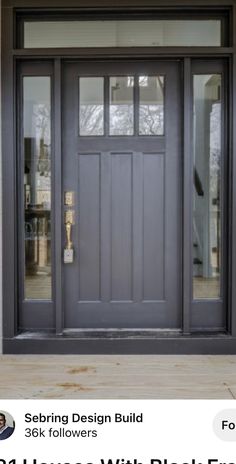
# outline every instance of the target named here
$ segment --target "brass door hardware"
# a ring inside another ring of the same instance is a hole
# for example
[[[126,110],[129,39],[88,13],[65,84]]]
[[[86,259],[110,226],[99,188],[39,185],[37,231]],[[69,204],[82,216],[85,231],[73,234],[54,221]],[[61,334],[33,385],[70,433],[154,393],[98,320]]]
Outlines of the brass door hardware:
[[[72,223],[68,222],[67,222],[65,226],[66,228],[66,248],[67,250],[71,250],[73,245],[71,238],[71,233]]]
[[[66,264],[73,263],[74,255],[73,244],[71,236],[72,228],[73,223],[74,225],[74,210],[69,210],[65,211],[64,219],[66,235],[66,246],[64,250],[64,263]]]
[[[75,224],[74,217],[74,212],[75,214],[74,210],[67,210],[66,212],[65,210],[64,219],[64,224],[71,223],[69,224],[73,225]]]
[[[75,192],[71,191],[65,191],[64,194],[64,205],[67,206],[71,207],[74,206],[75,202],[74,200],[75,194]]]

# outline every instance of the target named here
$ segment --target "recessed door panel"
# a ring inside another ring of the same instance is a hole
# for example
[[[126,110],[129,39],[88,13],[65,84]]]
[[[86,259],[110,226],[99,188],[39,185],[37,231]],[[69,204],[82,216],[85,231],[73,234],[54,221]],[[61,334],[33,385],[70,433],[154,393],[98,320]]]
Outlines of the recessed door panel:
[[[164,183],[165,175],[164,154],[145,154],[143,158],[144,165],[143,180],[143,208],[144,206],[143,231],[143,299],[156,301],[165,299],[165,262],[164,258],[165,236],[165,208]]]

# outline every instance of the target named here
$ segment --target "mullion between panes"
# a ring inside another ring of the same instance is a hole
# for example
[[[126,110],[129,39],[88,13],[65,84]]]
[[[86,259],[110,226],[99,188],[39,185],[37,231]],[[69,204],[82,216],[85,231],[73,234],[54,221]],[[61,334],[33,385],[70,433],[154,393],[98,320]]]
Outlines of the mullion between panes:
[[[110,77],[108,76],[104,76],[104,133],[105,137],[109,136],[110,116],[109,110],[110,106],[110,90],[109,92],[110,86]]]
[[[140,101],[139,94],[139,77],[140,76],[136,75],[134,77],[134,92],[133,96],[134,100],[134,136],[138,136],[139,134],[139,99]]]

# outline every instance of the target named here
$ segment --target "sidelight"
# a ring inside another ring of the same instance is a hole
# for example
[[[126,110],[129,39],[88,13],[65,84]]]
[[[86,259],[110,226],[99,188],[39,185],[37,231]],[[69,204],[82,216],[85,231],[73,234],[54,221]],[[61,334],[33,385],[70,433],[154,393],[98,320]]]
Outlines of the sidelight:
[[[25,299],[51,299],[51,102],[50,77],[39,76],[23,77],[23,116],[24,124],[23,128],[24,136],[24,228],[25,276],[24,295]]]
[[[194,299],[218,299],[221,295],[220,285],[222,262],[222,242],[221,238],[222,222],[222,214],[221,167],[222,163],[221,142],[222,119],[221,78],[221,74],[203,74],[194,76],[194,121],[193,125],[194,166],[193,221],[193,295]]]

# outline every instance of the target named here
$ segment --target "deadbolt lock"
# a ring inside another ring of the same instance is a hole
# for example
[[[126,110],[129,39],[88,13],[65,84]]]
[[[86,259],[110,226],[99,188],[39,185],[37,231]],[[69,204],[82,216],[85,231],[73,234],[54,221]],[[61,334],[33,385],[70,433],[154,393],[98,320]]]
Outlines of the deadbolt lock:
[[[75,201],[74,203],[75,192],[73,191],[66,191],[64,194],[64,205],[67,206],[71,207],[74,206]]]
[[[65,212],[64,219],[64,223],[66,224],[70,223],[68,224],[74,225],[75,221],[74,223],[74,210],[68,210],[66,211]]]

